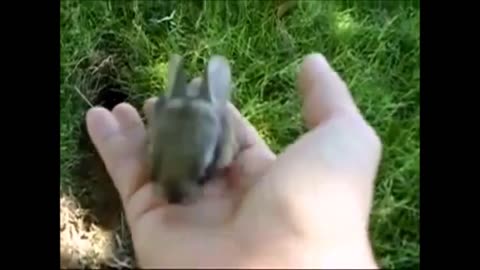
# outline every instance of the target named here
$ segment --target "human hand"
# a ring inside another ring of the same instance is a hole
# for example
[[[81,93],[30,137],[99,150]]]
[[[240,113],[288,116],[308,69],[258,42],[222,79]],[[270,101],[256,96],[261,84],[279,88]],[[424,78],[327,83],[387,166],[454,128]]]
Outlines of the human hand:
[[[216,179],[205,186],[205,196],[196,204],[189,206],[168,205],[163,200],[156,198],[145,165],[145,128],[137,111],[128,104],[117,105],[111,112],[102,108],[93,108],[87,114],[87,125],[89,133],[121,197],[129,226],[139,267],[148,268],[211,268],[215,267],[254,268],[376,268],[367,231],[372,198],[373,185],[381,155],[381,143],[375,132],[360,114],[345,84],[320,54],[306,56],[298,77],[298,87],[303,99],[303,115],[309,131],[277,157],[271,151],[252,127],[234,107],[229,106],[233,115],[235,132],[241,147],[230,173],[226,179]],[[148,111],[153,101],[149,99],[146,103],[144,110]]]

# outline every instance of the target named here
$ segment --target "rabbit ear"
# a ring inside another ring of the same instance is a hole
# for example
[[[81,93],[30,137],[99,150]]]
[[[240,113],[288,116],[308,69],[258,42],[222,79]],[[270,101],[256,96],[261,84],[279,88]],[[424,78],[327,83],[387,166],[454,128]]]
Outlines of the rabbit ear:
[[[201,82],[198,88],[198,95],[197,97],[206,101],[209,102],[213,103],[214,101],[213,96],[211,90],[209,86],[208,73],[208,67],[204,72],[203,79],[202,77]]]
[[[165,106],[166,102],[166,96],[163,94],[161,94],[154,103],[153,110],[152,118],[153,117],[156,115],[159,115],[161,111],[162,111]]]
[[[200,89],[200,96],[210,101],[215,102],[224,102],[228,100],[230,95],[231,75],[231,71],[227,59],[221,56],[216,55],[211,57],[209,61],[204,75],[205,77],[202,82],[202,86]]]
[[[184,59],[180,56],[174,53],[169,60],[168,69],[168,88],[170,91],[170,97],[185,97],[187,93],[186,94],[187,88],[187,76],[184,69]]]

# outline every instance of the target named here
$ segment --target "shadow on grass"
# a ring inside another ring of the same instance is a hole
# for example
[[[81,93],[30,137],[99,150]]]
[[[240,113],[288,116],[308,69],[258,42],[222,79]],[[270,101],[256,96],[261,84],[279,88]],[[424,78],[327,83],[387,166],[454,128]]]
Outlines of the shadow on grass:
[[[85,193],[78,197],[82,208],[89,209],[101,228],[112,230],[118,222],[121,206],[119,196],[107,171],[87,132],[86,122],[82,120],[78,144],[79,154],[81,157],[77,167],[73,169],[74,181],[80,185],[80,190]],[[110,110],[116,105],[126,100],[128,96],[124,91],[120,91],[113,87],[107,86],[99,91],[97,98],[93,105],[100,105]]]
[[[70,204],[61,208],[61,217],[70,216],[61,222],[61,259],[62,267],[70,268],[87,267],[96,267],[131,268],[135,263],[129,232],[122,216],[122,206],[119,195],[107,171],[101,158],[91,140],[88,133],[85,119],[82,119],[78,136],[77,154],[78,160],[77,165],[71,171],[73,186],[69,191]],[[139,103],[136,98],[130,99],[131,91],[125,86],[118,83],[113,79],[118,74],[110,74],[116,68],[108,68],[99,72],[91,73],[86,72],[87,76],[86,80],[89,81],[88,94],[93,106],[102,106],[111,111],[118,103],[129,102],[138,108]],[[68,197],[63,193],[64,198]]]

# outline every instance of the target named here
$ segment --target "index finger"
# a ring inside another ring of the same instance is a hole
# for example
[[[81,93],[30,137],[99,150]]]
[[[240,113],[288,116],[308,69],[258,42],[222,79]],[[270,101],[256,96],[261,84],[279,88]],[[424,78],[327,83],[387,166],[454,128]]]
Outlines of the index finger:
[[[276,156],[257,132],[254,126],[246,119],[245,119],[234,105],[230,103],[228,105],[229,113],[231,114],[232,124],[237,141],[240,147],[239,152],[233,163],[232,170],[233,170],[232,177],[238,180],[233,182],[238,185],[236,187],[241,190],[246,190],[253,184],[260,179],[261,175],[267,171],[274,162],[276,158]]]

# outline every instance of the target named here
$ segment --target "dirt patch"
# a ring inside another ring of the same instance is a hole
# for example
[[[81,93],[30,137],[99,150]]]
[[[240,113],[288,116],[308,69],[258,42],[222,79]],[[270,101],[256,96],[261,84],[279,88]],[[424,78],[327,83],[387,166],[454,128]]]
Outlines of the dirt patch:
[[[60,241],[61,269],[68,269],[91,268],[133,268],[135,263],[131,255],[130,242],[121,239],[129,239],[124,226],[120,223],[117,229],[112,231],[103,229],[90,220],[88,210],[83,209],[73,197],[63,196],[60,201],[61,216]]]
[[[85,121],[82,122],[78,145],[80,161],[73,172],[75,186],[68,195],[64,195],[61,199],[61,268],[133,268],[135,264],[129,231],[123,218],[122,207],[118,193],[101,159],[88,135]],[[128,92],[115,86],[106,86],[98,92],[97,97],[92,101],[93,105],[100,105],[111,110],[115,105],[128,100]]]

